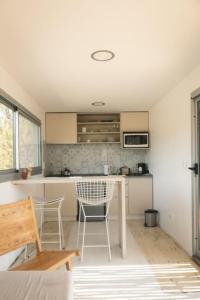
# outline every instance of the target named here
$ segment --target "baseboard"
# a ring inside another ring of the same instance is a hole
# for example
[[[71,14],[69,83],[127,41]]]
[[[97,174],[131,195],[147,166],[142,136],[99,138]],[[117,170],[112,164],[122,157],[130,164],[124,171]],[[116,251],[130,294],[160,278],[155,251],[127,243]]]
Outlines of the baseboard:
[[[144,216],[143,214],[141,215],[130,215],[126,216],[126,220],[144,220]],[[70,217],[62,217],[62,221],[76,221],[76,217],[74,216]],[[59,220],[55,217],[45,217],[45,222],[54,222]],[[118,216],[114,215],[110,215],[109,217],[108,215],[109,220],[113,220],[114,221],[118,220]]]
[[[126,220],[144,220],[144,215],[143,214],[141,215],[128,215],[126,218]]]

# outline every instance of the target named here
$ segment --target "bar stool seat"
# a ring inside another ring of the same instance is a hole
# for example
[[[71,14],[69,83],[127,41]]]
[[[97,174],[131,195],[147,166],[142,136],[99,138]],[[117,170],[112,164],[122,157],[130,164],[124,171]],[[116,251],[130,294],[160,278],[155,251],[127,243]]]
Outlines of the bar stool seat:
[[[42,198],[33,198],[34,205],[36,210],[40,212],[40,237],[41,243],[45,243],[54,244],[54,243],[59,244],[59,246],[60,250],[64,249],[64,237],[62,219],[61,212],[62,204],[64,200],[64,196],[60,196],[62,197],[54,198],[50,198],[46,199]],[[58,232],[50,233],[51,232],[46,232],[44,231],[45,213],[47,212],[53,212],[57,214],[58,220]],[[47,236],[57,235],[59,239],[51,240],[45,240],[42,238],[46,235]]]

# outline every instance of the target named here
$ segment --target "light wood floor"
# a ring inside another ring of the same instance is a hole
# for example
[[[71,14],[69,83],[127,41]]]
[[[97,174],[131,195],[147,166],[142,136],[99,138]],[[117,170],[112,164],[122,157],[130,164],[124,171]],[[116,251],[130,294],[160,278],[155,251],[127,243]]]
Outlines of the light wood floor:
[[[200,299],[200,267],[189,257],[187,253],[176,244],[172,238],[171,238],[158,227],[150,228],[144,227],[142,220],[132,220],[127,222],[127,224],[131,232],[141,251],[150,265],[154,275],[159,283],[162,290],[168,293],[186,295],[199,295],[199,298],[189,298],[192,299]],[[64,229],[65,241],[66,243],[73,224],[73,222],[64,222]],[[45,229],[51,232],[55,231],[55,222],[48,222]],[[58,249],[58,245],[43,244],[43,249]],[[23,254],[17,262],[18,263],[23,260]],[[33,247],[30,247],[29,251],[33,251]]]
[[[194,292],[200,292],[200,269],[198,265],[193,261],[185,251],[178,246],[172,238],[171,238],[158,227],[151,228],[147,228],[143,226],[143,221],[139,220],[132,221],[128,221],[128,225],[133,236],[150,265],[156,277],[159,282],[162,289],[173,292],[180,292],[185,293]]]

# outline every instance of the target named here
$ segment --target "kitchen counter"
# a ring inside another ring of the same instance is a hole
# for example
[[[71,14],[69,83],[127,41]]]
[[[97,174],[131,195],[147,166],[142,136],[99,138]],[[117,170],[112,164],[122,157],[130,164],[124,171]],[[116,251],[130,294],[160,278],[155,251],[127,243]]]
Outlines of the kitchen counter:
[[[87,174],[77,173],[72,173],[69,175],[54,174],[52,175],[45,175],[45,177],[77,177],[82,176],[80,177],[91,176],[89,177],[94,176],[107,176],[102,173],[91,173]],[[117,174],[112,174],[115,175]]]
[[[146,174],[132,173],[128,175],[125,176],[130,177],[151,177],[154,176],[150,173]]]
[[[21,179],[12,181],[12,184],[17,185],[37,184],[59,183],[67,183],[74,182],[77,180],[81,179],[82,177],[87,178],[93,177],[93,178],[97,177],[99,181],[100,179],[105,180],[113,180],[117,182],[123,182],[126,176],[120,175],[110,175],[106,176],[102,175],[83,175],[77,174],[79,175],[75,175],[60,177],[62,176],[56,177],[55,175],[52,177],[44,177],[41,175],[37,176],[33,176],[29,179]]]
[[[68,177],[68,178],[73,177],[81,177],[79,176],[83,177],[100,176],[104,177],[113,176],[117,176],[134,177],[152,177],[153,175],[149,173],[147,174],[132,173],[128,175],[124,175],[116,174],[105,175],[102,173],[90,173],[86,174],[80,173],[79,174],[77,173],[73,174],[73,173],[69,175],[53,174],[55,175],[47,175],[44,177],[59,177],[63,178]]]

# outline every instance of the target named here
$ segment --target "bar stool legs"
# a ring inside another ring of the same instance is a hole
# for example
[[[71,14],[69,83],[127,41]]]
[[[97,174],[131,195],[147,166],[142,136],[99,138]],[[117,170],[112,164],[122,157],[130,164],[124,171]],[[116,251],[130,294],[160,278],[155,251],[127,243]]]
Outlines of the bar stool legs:
[[[61,211],[62,203],[64,199],[64,197],[58,197],[60,198],[52,199],[34,199],[35,207],[36,205],[36,210],[40,211],[40,237],[41,243],[51,244],[55,243],[59,244],[59,248],[60,250],[64,249],[64,234],[62,220]],[[58,221],[58,232],[56,233],[50,233],[44,232],[43,225],[44,227],[45,213],[46,212],[55,212],[57,213]],[[59,239],[55,240],[43,240],[44,235],[49,236],[53,235],[57,235]]]
[[[87,218],[94,217],[95,216],[93,216],[89,216],[85,214],[84,205],[81,203],[80,205],[78,222],[77,239],[77,248],[79,248],[79,245],[80,235],[82,235],[81,252],[81,262],[83,262],[84,252],[84,248],[91,247],[107,247],[108,249],[109,260],[111,260],[111,251],[109,234],[108,223],[108,214],[106,213],[104,217],[105,217],[105,227],[106,233],[107,245],[89,245],[85,244],[85,236],[88,235],[95,235],[100,233],[86,233],[86,226]],[[83,225],[82,232],[80,232],[80,222],[81,210],[83,213]],[[103,217],[101,216],[99,216],[101,218]],[[103,233],[100,235],[104,235]],[[95,217],[99,217],[97,216],[96,216]]]
[[[61,251],[64,247],[64,236],[63,227],[61,215],[60,209],[58,209],[58,223],[59,235],[59,239],[60,249]]]
[[[86,217],[84,214],[84,221],[83,232],[82,241],[81,256],[81,262],[83,262],[84,251],[85,243],[85,236],[86,222]]]
[[[80,220],[81,212],[81,208],[79,205],[79,211],[78,224],[77,237],[77,249],[79,247],[79,243],[80,229]]]
[[[109,253],[109,258],[111,261],[111,255],[110,240],[109,235],[108,224],[108,220],[106,215],[105,219],[106,229],[107,237],[107,241]]]

